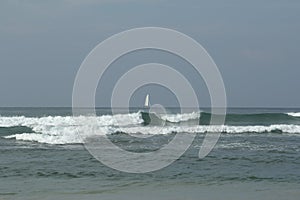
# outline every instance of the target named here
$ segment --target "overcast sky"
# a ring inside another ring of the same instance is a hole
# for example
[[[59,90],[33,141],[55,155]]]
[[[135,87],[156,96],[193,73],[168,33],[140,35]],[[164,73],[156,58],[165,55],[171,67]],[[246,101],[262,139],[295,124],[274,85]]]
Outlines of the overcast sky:
[[[1,0],[0,5],[0,107],[13,106],[71,106],[73,82],[82,61],[97,44],[113,34],[132,28],[150,26],[166,27],[180,31],[190,36],[202,44],[217,64],[222,74],[226,89],[229,106],[262,107],[300,107],[300,58],[300,0],[212,0],[208,1],[150,0],[51,0],[47,1],[33,0]],[[163,58],[157,58],[167,62],[180,64],[167,56]],[[99,95],[97,106],[107,106]],[[136,62],[128,59],[124,62],[127,66]],[[192,74],[187,71],[186,76],[193,79]],[[204,100],[202,105],[207,106],[208,102]],[[145,61],[151,61],[145,54]]]

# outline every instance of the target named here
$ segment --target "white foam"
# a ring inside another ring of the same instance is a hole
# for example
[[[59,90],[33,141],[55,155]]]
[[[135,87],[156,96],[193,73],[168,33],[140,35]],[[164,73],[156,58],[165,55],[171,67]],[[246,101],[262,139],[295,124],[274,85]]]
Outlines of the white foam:
[[[295,117],[300,117],[300,112],[289,112],[291,113],[286,113],[289,115]]]
[[[45,128],[42,132],[36,133],[26,133],[4,136],[4,138],[9,139],[15,138],[17,140],[33,141],[35,142],[51,144],[68,144],[83,143],[84,139],[91,136],[98,135],[106,135],[112,133],[113,133],[113,128],[111,131],[109,127],[97,127],[89,126],[73,127],[69,126],[71,127],[48,127],[47,131]]]
[[[139,112],[135,113],[128,114],[106,115],[94,117],[92,116],[80,116],[76,117],[70,116],[52,116],[36,118],[30,117],[19,116],[13,117],[0,117],[0,127],[26,126],[37,129],[37,131],[39,126],[75,126],[82,123],[86,123],[92,121],[96,123],[101,126],[123,126],[139,124],[143,122],[143,121]]]
[[[115,130],[118,131],[130,134],[140,133],[147,134],[163,134],[178,133],[182,132],[187,133],[212,133],[217,132],[237,134],[242,133],[268,133],[279,130],[285,133],[297,134],[300,133],[300,126],[298,125],[282,125],[260,126],[228,126],[224,125],[222,126],[216,125],[212,126],[208,125],[199,125],[195,126],[173,126],[157,127],[159,126],[153,127],[136,127],[130,128],[132,127],[119,128]]]
[[[300,125],[281,125],[259,126],[229,126],[225,125],[221,126],[214,125],[214,126],[205,125],[185,126],[173,125],[175,126],[142,126],[141,124],[143,121],[141,117],[141,112],[136,113],[100,116],[92,117],[80,116],[76,117],[70,116],[53,116],[36,118],[20,116],[18,117],[0,117],[0,127],[24,126],[31,127],[35,133],[24,133],[6,136],[4,138],[14,138],[18,140],[34,141],[42,143],[57,144],[83,143],[84,139],[93,135],[104,135],[118,132],[122,132],[130,134],[140,134],[151,135],[177,133],[211,133],[218,132],[234,134],[249,133],[267,133],[279,130],[284,133],[300,135]],[[166,115],[165,119],[175,122],[199,118],[200,114],[195,112],[193,113],[174,115]]]
[[[83,143],[82,139],[79,137],[75,135],[73,135],[70,137],[67,136],[69,135],[64,134],[64,136],[55,135],[51,135],[35,133],[21,133],[23,134],[18,134],[6,136],[4,137],[8,139],[14,138],[17,140],[32,141],[41,143],[54,144],[68,144]]]
[[[200,112],[191,112],[193,113],[189,113],[175,114],[169,114],[163,115],[160,117],[164,120],[166,120],[172,122],[176,122],[187,121],[192,119],[196,119],[200,117]]]
[[[140,112],[128,114],[107,115],[94,117],[92,116],[77,116],[79,117],[67,116],[64,117],[60,116],[52,116],[36,118],[30,117],[19,116],[15,117],[0,117],[0,127],[6,127],[23,126],[30,127],[36,133],[25,133],[6,136],[4,138],[14,138],[18,140],[36,141],[41,143],[56,144],[83,143],[83,139],[91,135],[100,134],[109,134],[113,132],[113,127],[116,126],[120,127],[133,126],[143,123]]]
[[[121,127],[118,128],[109,126],[105,127],[93,126],[85,125],[78,127],[74,126],[74,127],[68,126],[70,127],[48,127],[48,129],[44,129],[41,133],[25,133],[6,136],[4,138],[14,138],[17,140],[23,140],[41,142],[39,143],[58,144],[83,143],[83,140],[88,137],[94,135],[102,135],[111,134],[117,132],[122,132],[130,134],[145,134],[156,135],[160,134],[181,133],[213,133],[218,132],[235,134],[248,133],[268,133],[274,131],[279,130],[285,133],[294,134],[300,133],[300,125],[282,125],[260,126],[200,126],[202,125],[194,126],[167,126],[163,127],[155,126]]]

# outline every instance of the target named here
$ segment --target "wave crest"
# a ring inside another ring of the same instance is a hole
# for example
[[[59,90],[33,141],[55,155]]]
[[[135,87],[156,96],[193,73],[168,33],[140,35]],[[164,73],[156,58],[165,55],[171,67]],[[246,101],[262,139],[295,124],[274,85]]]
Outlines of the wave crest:
[[[19,127],[17,132],[12,133],[3,137],[7,139],[11,139],[31,141],[42,143],[55,144],[63,144],[82,143],[85,138],[96,135],[104,135],[118,133],[133,134],[142,134],[153,135],[177,133],[210,133],[219,132],[232,134],[253,133],[283,133],[300,135],[300,124],[279,124],[275,123],[270,125],[255,125],[251,124],[245,125],[243,123],[239,124],[229,124],[221,126],[216,125],[212,126],[204,124],[198,124],[188,125],[188,123],[177,123],[180,122],[192,121],[200,118],[200,113],[196,112],[180,114],[169,114],[161,116],[160,120],[166,120],[170,122],[167,126],[160,126],[156,125],[144,126],[143,122],[142,112],[135,112],[137,113],[97,116],[79,116],[75,117],[71,116],[57,116],[39,117],[39,118],[19,116],[13,117],[0,117],[0,127],[6,127],[8,129],[13,129],[13,127]],[[286,114],[268,114],[264,115],[256,115],[260,119],[274,116],[273,122],[276,122],[276,118],[282,119],[284,115],[289,116]],[[242,116],[230,115],[230,120],[235,121]],[[210,118],[207,113],[201,113],[201,117]],[[250,116],[244,116],[243,120],[251,118],[252,119],[254,115]],[[31,128],[33,132],[31,134],[26,127]],[[19,130],[20,128],[23,132]]]

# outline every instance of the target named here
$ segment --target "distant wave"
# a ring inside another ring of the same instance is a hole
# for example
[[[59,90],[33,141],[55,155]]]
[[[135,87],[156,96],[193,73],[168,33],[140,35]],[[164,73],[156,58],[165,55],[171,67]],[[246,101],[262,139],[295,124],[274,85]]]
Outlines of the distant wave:
[[[251,125],[262,125],[267,126],[275,124],[293,124],[300,125],[300,120],[298,117],[285,113],[258,113],[256,114],[227,114],[225,124],[228,125],[246,125],[244,126]],[[201,113],[201,117],[200,124],[204,125],[208,125],[210,121],[211,115],[210,113]]]

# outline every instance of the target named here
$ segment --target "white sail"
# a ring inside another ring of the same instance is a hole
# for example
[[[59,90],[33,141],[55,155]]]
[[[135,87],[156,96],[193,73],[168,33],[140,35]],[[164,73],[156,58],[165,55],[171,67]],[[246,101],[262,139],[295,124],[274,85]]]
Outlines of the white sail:
[[[145,107],[149,107],[149,94],[147,94],[145,100],[145,104],[144,105]]]

